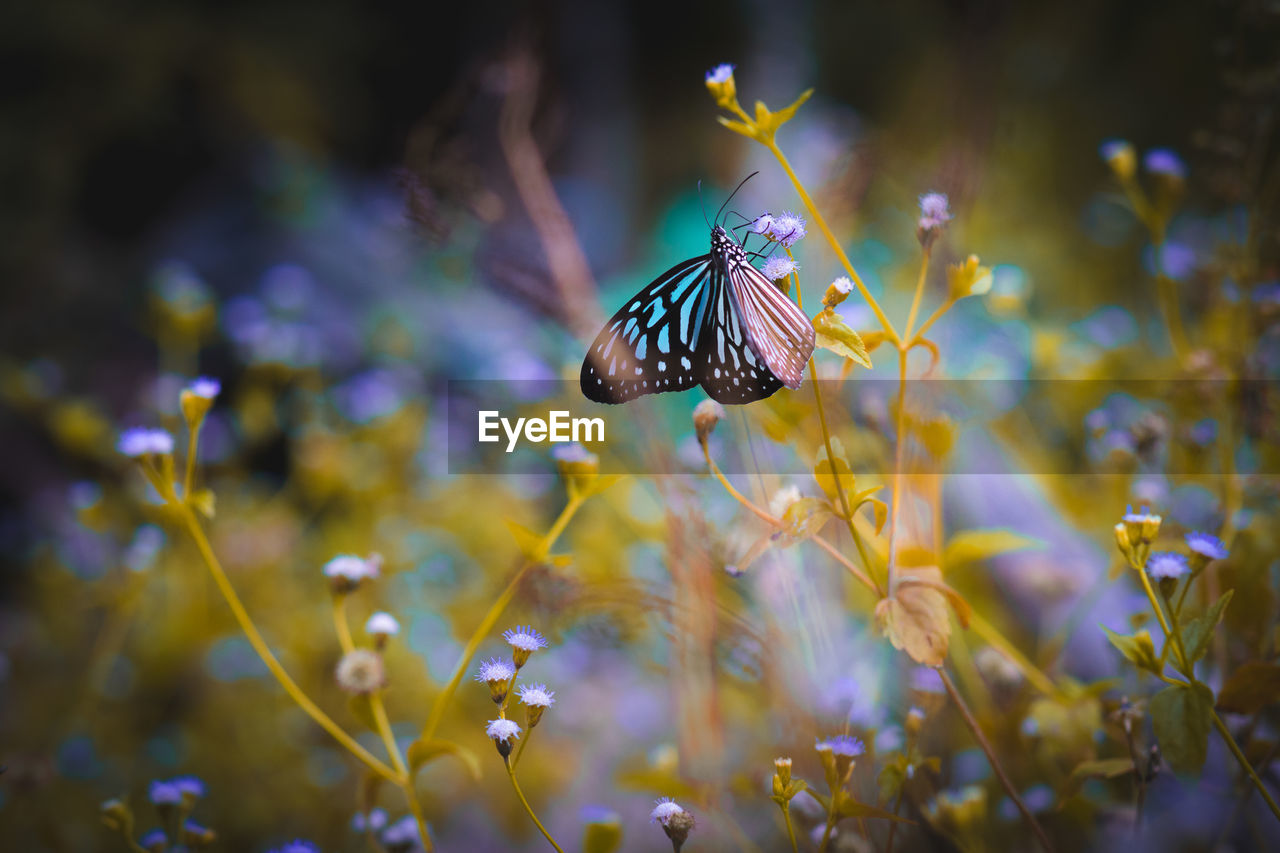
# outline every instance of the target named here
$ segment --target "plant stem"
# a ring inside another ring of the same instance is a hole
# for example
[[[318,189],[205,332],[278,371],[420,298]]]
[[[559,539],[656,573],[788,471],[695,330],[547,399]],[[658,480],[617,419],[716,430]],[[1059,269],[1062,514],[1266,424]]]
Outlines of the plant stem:
[[[540,832],[558,853],[564,853],[563,849],[559,846],[540,821],[530,806],[517,781],[511,763],[504,758],[505,765],[514,790],[525,810]]]
[[[433,849],[425,819],[418,802],[413,778],[407,768],[393,734],[382,698],[381,693],[372,693],[369,698],[371,710],[381,739],[400,778],[397,782],[415,819],[425,848],[429,851]]]
[[[923,253],[921,267],[903,335],[904,340],[911,341],[913,337],[912,332],[922,298],[925,283],[930,261],[931,253],[930,248],[924,248]]]
[[[710,456],[708,448],[704,446],[703,450],[709,469],[730,495],[766,523],[776,528],[781,526],[781,520],[773,516],[755,504],[735,488],[720,470]],[[838,562],[856,579],[868,589],[882,595],[878,585],[829,543],[817,534],[809,538],[822,548]]]
[[[338,594],[333,597],[332,610],[335,629],[344,656],[354,650],[354,645],[345,614],[346,594]]]
[[[886,853],[892,853],[893,849],[896,830],[897,821],[890,822],[886,848]],[[900,787],[893,806],[892,812],[895,816],[898,814],[903,797],[904,790]]]
[[[890,529],[887,566],[887,584],[891,592],[894,590],[894,580],[896,565],[896,552],[899,545],[901,520],[900,516],[902,493],[904,486],[905,446],[906,375],[908,350],[900,347],[898,352],[899,370],[899,390],[896,419],[894,482],[890,514]]]
[[[1045,850],[1050,852],[1054,849],[1047,835],[1018,793],[996,757],[993,749],[945,669],[939,668],[938,672],[950,697],[960,712],[966,724],[978,742],[1002,786],[1034,833]]]
[[[425,741],[432,739],[443,716],[444,710],[454,694],[479,646],[483,641],[514,596],[523,577],[538,561],[525,559],[479,624],[468,641],[449,681],[434,702],[420,737]],[[545,554],[555,543],[584,499],[576,494],[571,494],[566,505],[540,544],[540,550]]]
[[[847,256],[792,168],[785,155],[773,140],[764,143],[778,161],[790,179],[807,211],[830,245],[862,296],[877,318],[888,337],[896,344],[900,342],[899,335],[852,265]]]
[[[927,330],[953,306],[955,301],[949,298],[937,308],[933,312],[913,335],[907,346],[910,349],[922,341]]]
[[[511,760],[510,765],[513,772],[518,765],[521,756],[524,750],[526,745],[531,737],[533,729],[526,726],[526,731],[524,737],[520,739],[519,745],[516,749],[515,753]]]
[[[1240,765],[1246,772],[1276,818],[1280,821],[1280,807],[1267,789],[1250,762],[1239,747],[1229,730],[1216,711],[1211,709],[1212,720],[1215,727]]]
[[[828,462],[842,513],[852,539],[858,552],[867,576],[874,578],[870,562],[861,538],[856,529],[851,508],[837,469],[815,361],[811,356],[808,366]],[[796,295],[798,307],[803,311],[803,300],[798,276],[794,271],[791,275]],[[883,595],[876,580],[876,595]],[[786,249],[787,257],[791,257],[790,249]]]
[[[188,431],[189,435],[183,484],[182,499],[189,502],[191,499],[194,480],[196,461],[197,457],[199,432],[203,422],[203,417],[193,426],[189,427]]]
[[[399,784],[398,776],[391,768],[367,751],[315,704],[287,673],[266,644],[238,597],[191,508],[177,499],[170,490],[169,501],[181,515],[188,531],[241,629],[264,664],[290,697],[318,724],[345,748],[374,772],[393,783]]]
[[[786,828],[793,853],[798,853],[798,848],[792,820],[789,811],[789,801],[786,804],[780,805],[783,815]]]

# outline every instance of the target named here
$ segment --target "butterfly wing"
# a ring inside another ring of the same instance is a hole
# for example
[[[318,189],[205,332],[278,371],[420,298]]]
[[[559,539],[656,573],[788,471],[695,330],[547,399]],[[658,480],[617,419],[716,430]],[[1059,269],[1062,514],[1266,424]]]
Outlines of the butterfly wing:
[[[701,339],[697,362],[700,369],[698,380],[711,398],[723,404],[744,404],[769,397],[784,385],[757,357],[752,348],[724,273],[714,264],[707,287],[712,308],[706,329]]]
[[[783,385],[793,389],[799,387],[815,345],[815,331],[810,321],[791,299],[761,272],[742,258],[727,265],[727,291],[742,325],[751,351]]]
[[[589,349],[580,372],[580,389],[589,400],[604,403],[621,403],[646,394],[682,390],[695,386],[699,380],[694,361],[707,321],[712,297],[710,276],[714,272],[711,255],[688,259],[673,267],[637,294],[609,320]]]

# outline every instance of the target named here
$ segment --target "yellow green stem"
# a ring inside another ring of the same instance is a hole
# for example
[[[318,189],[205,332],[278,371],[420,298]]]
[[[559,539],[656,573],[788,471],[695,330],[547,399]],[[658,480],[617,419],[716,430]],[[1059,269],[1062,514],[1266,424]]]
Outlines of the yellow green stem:
[[[335,594],[332,601],[332,612],[335,629],[343,654],[347,654],[354,650],[354,644],[346,618],[345,609],[347,594]]]
[[[433,737],[447,707],[464,675],[476,651],[514,596],[523,577],[537,563],[533,560],[526,559],[491,606],[468,641],[449,681],[434,702],[423,729],[422,738],[426,742]],[[570,495],[568,502],[540,544],[540,552],[544,554],[552,547],[582,503],[583,498],[575,493]]]
[[[396,784],[400,787],[418,827],[425,849],[429,851],[433,849],[424,815],[418,802],[413,778],[410,774],[395,740],[389,721],[381,693],[375,693],[369,696],[370,706],[377,730],[381,738],[399,777]]]
[[[202,420],[189,427],[188,434],[189,434],[182,494],[183,501],[191,501],[197,456],[199,434],[202,424]]]
[[[918,344],[923,339],[925,334],[937,320],[941,318],[955,303],[954,299],[949,298],[937,308],[932,313],[912,336],[907,346],[908,349],[912,348]]]
[[[504,759],[509,777],[516,794],[530,818],[538,829],[555,850],[559,853],[564,853],[563,849],[559,846],[540,821],[529,804],[516,779],[513,766]]]
[[[790,816],[789,807],[789,802],[779,805],[782,811],[787,832],[793,853],[798,853],[798,848],[792,820]]]
[[[811,356],[808,366],[829,467],[834,481],[840,507],[849,532],[858,552],[867,576],[874,577],[866,550],[856,529],[851,509],[837,468],[815,361]],[[803,299],[798,276],[794,271],[791,275],[798,306],[803,312]],[[877,581],[876,586],[876,594],[882,594]],[[787,256],[791,258],[791,251],[786,249]]]
[[[812,221],[816,224],[835,253],[851,279],[858,288],[861,295],[873,312],[887,335],[896,344],[900,342],[899,335],[856,271],[826,222],[817,209],[812,199],[794,171],[785,155],[773,140],[769,139],[763,143],[775,157],[793,184]],[[740,114],[750,123],[752,122],[739,109]]]
[[[524,737],[520,739],[520,742],[510,763],[512,773],[518,765],[521,756],[532,734],[533,728],[527,726]]]
[[[929,266],[931,253],[926,247],[923,252],[922,262],[903,336],[908,341],[912,341],[912,332],[922,298],[925,283]]]
[[[177,499],[170,488],[169,502],[181,515],[189,533],[241,629],[264,664],[294,702],[339,743],[374,772],[393,783],[399,784],[398,774],[366,750],[317,706],[291,678],[273,654],[240,601],[191,508]]]

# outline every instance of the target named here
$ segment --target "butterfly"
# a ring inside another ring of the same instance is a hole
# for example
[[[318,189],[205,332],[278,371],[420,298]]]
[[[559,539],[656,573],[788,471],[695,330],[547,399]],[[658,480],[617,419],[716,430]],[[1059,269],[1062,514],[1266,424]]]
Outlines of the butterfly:
[[[589,349],[580,372],[580,386],[587,399],[603,403],[622,403],[643,395],[684,390],[700,384],[711,398],[721,403],[745,404],[769,397],[781,387],[798,388],[815,344],[814,326],[789,297],[751,263],[746,250],[720,223],[712,227],[710,253],[678,263],[645,287],[609,320]]]

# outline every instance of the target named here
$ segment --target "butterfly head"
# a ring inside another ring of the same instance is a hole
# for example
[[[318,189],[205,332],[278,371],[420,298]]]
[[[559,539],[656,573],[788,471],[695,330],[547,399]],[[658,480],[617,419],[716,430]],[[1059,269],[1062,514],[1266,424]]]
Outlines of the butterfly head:
[[[745,260],[745,253],[741,246],[734,240],[723,226],[718,225],[713,228],[711,235],[711,253],[722,265],[726,265],[731,261],[738,261]]]

